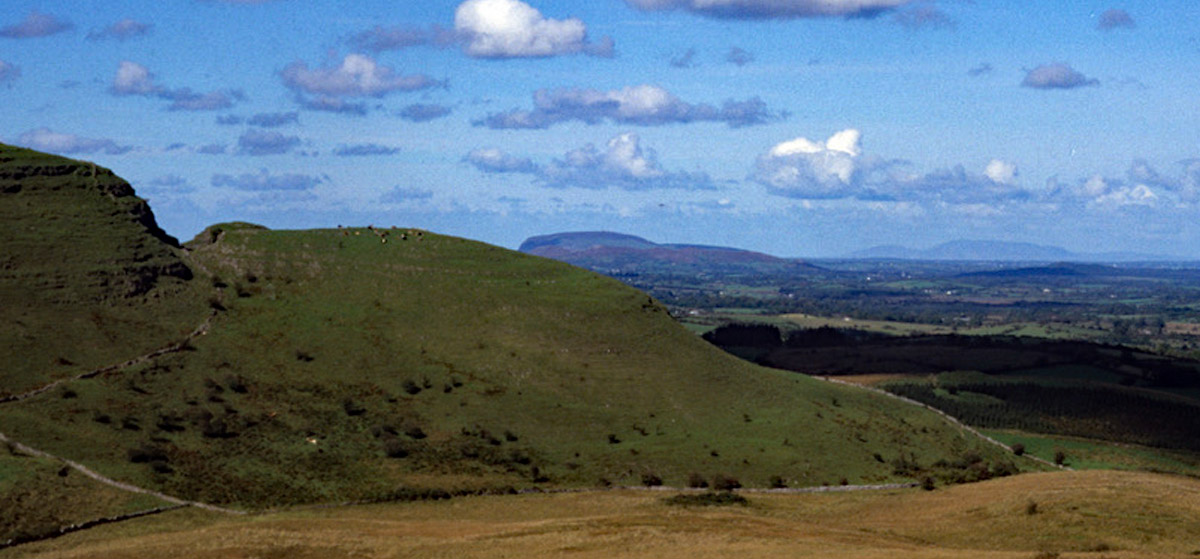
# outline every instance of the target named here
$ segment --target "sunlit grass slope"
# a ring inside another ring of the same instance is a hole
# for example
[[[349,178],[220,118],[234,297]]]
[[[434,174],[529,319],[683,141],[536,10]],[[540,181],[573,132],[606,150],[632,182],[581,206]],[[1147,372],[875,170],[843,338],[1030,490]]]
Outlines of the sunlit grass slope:
[[[271,231],[239,223],[211,228],[191,243],[190,263],[219,293],[212,330],[185,351],[115,375],[71,384],[74,397],[49,396],[0,408],[0,430],[95,466],[110,474],[188,498],[253,507],[320,501],[413,496],[427,490],[453,491],[505,486],[639,484],[649,475],[682,486],[689,474],[730,474],[749,486],[764,486],[774,476],[794,485],[896,481],[894,461],[900,457],[925,465],[975,452],[992,461],[1012,460],[921,409],[883,397],[741,362],[689,334],[649,297],[616,281],[563,264],[457,238],[406,230]]]
[[[553,557],[690,558],[697,557],[930,558],[973,557],[1029,559],[1035,557],[1186,557],[1200,552],[1200,482],[1193,479],[1138,473],[1098,472],[1064,472],[1019,476],[931,492],[915,491],[789,495],[748,494],[748,507],[684,508],[665,505],[662,493],[624,492],[465,498],[433,503],[396,504],[293,512],[232,520],[185,511],[101,529],[22,549],[30,557],[126,558],[171,555],[194,557],[321,557],[325,558],[444,557]]]
[[[47,382],[117,362],[177,340],[202,320],[206,312],[204,300],[192,291],[189,268],[182,262],[175,241],[159,229],[145,201],[135,196],[132,187],[109,170],[96,165],[0,144],[0,305],[4,319],[0,321],[0,347],[5,361],[0,370],[0,396],[21,392]]]

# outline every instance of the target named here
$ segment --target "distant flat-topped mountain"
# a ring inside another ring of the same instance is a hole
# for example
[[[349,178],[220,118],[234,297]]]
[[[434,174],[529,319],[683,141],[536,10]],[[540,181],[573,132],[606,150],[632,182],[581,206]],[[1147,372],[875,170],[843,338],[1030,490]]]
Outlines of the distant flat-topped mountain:
[[[946,260],[975,261],[1075,262],[1113,262],[1170,260],[1165,256],[1129,252],[1077,253],[1059,247],[1020,242],[973,240],[958,240],[940,244],[928,249],[916,249],[895,245],[883,245],[851,253],[848,257],[858,259]]]
[[[771,271],[811,271],[819,268],[798,260],[780,258],[762,253],[727,247],[684,244],[658,244],[636,236],[611,232],[566,232],[528,238],[520,247],[518,251],[567,262],[581,267],[609,272],[684,272],[709,271],[753,273]]]

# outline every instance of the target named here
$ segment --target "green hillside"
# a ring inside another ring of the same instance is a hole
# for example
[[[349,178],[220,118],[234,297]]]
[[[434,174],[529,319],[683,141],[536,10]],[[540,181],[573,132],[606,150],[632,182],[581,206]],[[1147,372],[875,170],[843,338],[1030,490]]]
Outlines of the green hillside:
[[[19,255],[9,256],[4,285],[33,291],[27,278],[60,278],[63,303],[49,296],[24,306],[28,324],[56,325],[65,317],[120,311],[123,322],[95,319],[69,335],[108,339],[107,347],[70,360],[72,370],[122,361],[181,339],[215,311],[208,330],[175,352],[93,377],[70,381],[31,398],[0,404],[0,431],[30,446],[77,461],[114,478],[188,499],[255,509],[302,503],[415,497],[510,487],[639,484],[656,476],[668,485],[684,486],[690,474],[735,476],[746,486],[766,486],[773,479],[792,485],[888,482],[930,475],[945,479],[969,477],[1014,458],[919,408],[875,394],[745,363],[691,335],[644,293],[576,267],[462,239],[402,228],[274,231],[246,224],[214,225],[180,250],[142,221],[140,233],[127,233],[132,196],[100,195],[97,203],[88,164],[69,162],[76,170],[59,176],[35,199],[30,186],[3,194],[6,215],[28,224],[53,213],[55,227],[111,240],[57,269],[51,259],[34,259],[40,242],[67,251],[55,234],[27,235]],[[2,333],[22,369],[6,371],[2,388],[13,393],[63,376],[54,359],[76,347],[48,325],[44,331]],[[140,262],[159,272],[148,290],[94,287],[84,266],[128,271]]]
[[[0,337],[6,356],[4,368],[0,368],[0,397],[25,391],[51,380],[82,373],[144,353],[183,336],[202,320],[208,309],[191,287],[193,273],[181,259],[177,241],[159,229],[146,202],[136,196],[128,183],[107,169],[95,165],[0,144],[0,268],[0,309],[4,309],[5,320],[0,321]]]

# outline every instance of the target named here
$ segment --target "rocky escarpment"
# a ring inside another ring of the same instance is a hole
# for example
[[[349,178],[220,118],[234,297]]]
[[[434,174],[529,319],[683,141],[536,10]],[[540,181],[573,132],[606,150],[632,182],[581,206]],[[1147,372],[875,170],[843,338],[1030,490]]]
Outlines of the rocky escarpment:
[[[0,256],[0,298],[16,297],[65,302],[141,296],[151,291],[166,278],[188,281],[193,274],[180,257],[179,242],[160,228],[146,201],[137,197],[131,185],[108,169],[96,165],[0,144],[0,227],[7,247]]]

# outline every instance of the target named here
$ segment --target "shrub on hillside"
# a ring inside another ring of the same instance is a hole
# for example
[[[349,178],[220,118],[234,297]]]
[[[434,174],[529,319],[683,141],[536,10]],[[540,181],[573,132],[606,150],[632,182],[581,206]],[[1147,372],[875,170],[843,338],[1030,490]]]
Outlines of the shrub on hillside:
[[[1054,464],[1061,466],[1064,465],[1066,458],[1066,453],[1062,450],[1056,450],[1053,457]]]
[[[160,461],[165,463],[167,460],[167,455],[164,449],[149,443],[144,443],[136,447],[132,448],[127,451],[127,456],[130,462],[137,463],[147,463]]]
[[[384,453],[390,458],[405,458],[409,456],[409,452],[402,441],[394,437],[388,437],[383,441]]]
[[[1023,456],[1026,450],[1024,445],[1021,443],[1016,443],[1011,446],[1013,454],[1019,456]]]
[[[652,472],[648,472],[641,475],[642,484],[648,487],[654,487],[661,486],[663,482],[662,478],[656,474]]]
[[[725,474],[719,474],[713,477],[712,486],[715,491],[731,491],[742,487],[741,483],[735,477]]]
[[[692,488],[706,488],[710,485],[703,475],[693,472],[688,475],[687,482],[687,487]]]
[[[709,492],[698,494],[680,494],[662,500],[665,504],[673,506],[682,506],[686,507],[695,506],[730,506],[734,505],[745,506],[750,503],[745,497],[726,491],[722,492]]]
[[[402,384],[402,388],[407,394],[412,395],[416,395],[420,393],[423,389],[419,384],[410,379],[406,379]]]

